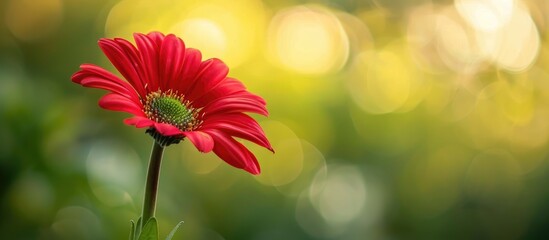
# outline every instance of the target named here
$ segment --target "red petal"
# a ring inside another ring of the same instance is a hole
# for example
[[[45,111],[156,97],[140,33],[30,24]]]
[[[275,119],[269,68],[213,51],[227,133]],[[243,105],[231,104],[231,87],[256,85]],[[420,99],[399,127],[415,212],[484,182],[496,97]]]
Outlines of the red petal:
[[[200,51],[196,49],[191,48],[187,48],[185,52],[184,62],[178,79],[176,79],[175,87],[176,85],[176,90],[179,90],[179,93],[187,94],[188,90],[193,84],[195,80],[196,75],[198,72],[200,65],[202,56]]]
[[[128,125],[133,125],[137,128],[141,128],[153,126],[155,122],[145,117],[135,116],[134,117],[128,118],[124,120],[124,123]]]
[[[245,86],[239,81],[233,78],[227,77],[214,88],[204,95],[198,98],[193,101],[193,105],[196,107],[202,107],[210,102],[215,100],[221,97],[226,97],[237,93],[241,93],[247,90],[246,89]]]
[[[203,108],[201,112],[204,112],[204,117],[216,114],[226,113],[247,112],[257,113],[268,117],[268,112],[265,107],[263,103],[254,97],[247,96],[243,95],[237,97],[232,97],[222,98],[210,103]]]
[[[81,80],[80,84],[85,87],[97,88],[111,91],[111,92],[119,94],[124,96],[131,99],[131,95],[130,95],[128,90],[120,85],[108,80],[103,79],[105,78],[101,78],[90,76],[84,76],[84,80]]]
[[[183,41],[172,34],[170,34],[164,38],[164,40],[160,49],[160,63],[161,69],[160,84],[160,88],[164,90],[175,89],[180,74],[184,63],[185,51],[185,45]]]
[[[75,73],[71,78],[73,82],[80,84],[85,87],[97,88],[106,90],[123,95],[135,101],[135,102],[139,102],[139,98],[135,91],[131,85],[115,76],[115,75],[100,67],[90,64],[83,64],[80,66],[81,70]]]
[[[145,72],[148,80],[148,86],[144,89],[149,89],[150,91],[154,91],[158,90],[159,84],[158,53],[159,45],[149,36],[138,33],[135,33],[134,38],[142,59]]]
[[[232,114],[225,114],[207,118],[202,125],[201,129],[216,129],[236,137],[248,140],[268,149],[273,152],[275,152],[266,137],[264,132],[258,123],[254,119],[247,115],[242,113],[234,113]]]
[[[116,111],[120,111],[129,113],[133,114],[137,116],[145,116],[142,110],[141,111],[141,106],[124,96],[117,94],[113,93],[109,93],[101,98],[99,101],[99,106],[105,109]]]
[[[183,133],[197,148],[200,152],[202,152],[206,153],[212,151],[214,146],[214,142],[212,137],[208,134],[204,132],[200,131],[192,131],[188,132]]]
[[[140,60],[135,49],[128,46],[129,43],[123,42],[126,40],[118,39],[114,40],[108,39],[99,39],[99,45],[100,47],[111,62],[136,90],[143,99],[146,95],[146,91],[144,89],[143,82],[144,82],[141,78],[144,71],[140,69],[142,65]]]
[[[147,35],[150,39],[154,41],[159,47],[162,41],[163,41],[165,36],[161,32],[155,31],[148,33]]]
[[[137,49],[133,44],[126,40],[121,38],[115,38],[114,41],[121,47],[132,62],[133,66],[138,74],[141,85],[144,89],[148,81],[148,80],[145,74],[146,74],[141,58]]]
[[[243,145],[232,138],[228,135],[218,131],[214,130],[204,131],[211,135],[215,142],[213,150],[216,155],[226,162],[234,167],[238,168],[243,169],[255,175],[260,174],[260,167],[255,156]]]
[[[162,123],[155,122],[154,125],[155,129],[161,134],[165,136],[171,136],[180,135],[184,133],[179,129],[176,127],[170,124]]]
[[[213,89],[225,79],[229,71],[229,70],[225,63],[218,59],[214,58],[208,60],[201,63],[199,72],[193,85],[187,92],[186,91],[188,99],[192,101],[202,96]]]

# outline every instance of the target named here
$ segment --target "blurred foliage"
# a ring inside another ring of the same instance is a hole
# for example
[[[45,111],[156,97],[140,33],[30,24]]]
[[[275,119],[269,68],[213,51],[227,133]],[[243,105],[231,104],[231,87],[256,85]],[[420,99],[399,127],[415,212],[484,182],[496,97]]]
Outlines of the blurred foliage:
[[[199,154],[187,140],[167,150],[161,176],[157,216],[160,236],[166,236],[181,219],[185,222],[173,239],[251,239],[255,240],[308,239],[545,239],[549,213],[549,191],[544,183],[549,180],[549,85],[548,58],[549,2],[542,0],[364,0],[301,1],[245,0],[225,1],[169,0],[5,0],[0,2],[0,229],[4,239],[126,239],[131,220],[138,218],[151,139],[142,131],[122,124],[125,114],[103,111],[96,105],[102,91],[85,89],[70,82],[70,77],[81,63],[95,63],[114,71],[95,43],[102,37],[130,37],[133,32],[163,31],[177,33],[189,46],[201,49],[206,57],[220,57],[231,67],[230,75],[243,81],[251,91],[265,97],[271,114],[269,118],[258,118],[277,152],[274,156],[267,151],[247,144],[258,157],[263,173],[256,177],[228,166],[212,154]]]

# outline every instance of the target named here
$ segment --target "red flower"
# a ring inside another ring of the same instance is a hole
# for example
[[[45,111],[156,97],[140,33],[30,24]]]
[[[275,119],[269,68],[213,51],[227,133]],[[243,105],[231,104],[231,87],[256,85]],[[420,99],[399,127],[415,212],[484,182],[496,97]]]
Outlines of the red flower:
[[[159,144],[166,146],[172,143],[176,143],[186,137],[202,152],[212,152],[234,167],[243,169],[253,174],[260,174],[260,168],[256,158],[244,145],[234,139],[234,137],[245,139],[273,151],[271,146],[259,124],[245,112],[256,113],[267,116],[266,103],[262,98],[247,91],[244,85],[238,80],[227,76],[229,69],[221,60],[215,58],[202,61],[200,50],[187,48],[181,39],[172,34],[166,36],[155,31],[147,35],[136,33],[134,37],[136,46],[124,39],[99,39],[99,46],[112,63],[128,82],[122,80],[103,68],[90,64],[80,65],[81,69],[72,76],[72,81],[86,87],[98,88],[111,91],[99,100],[99,105],[105,109],[130,113],[134,116],[124,120],[126,124],[141,128],[148,128],[147,132],[151,134]]]

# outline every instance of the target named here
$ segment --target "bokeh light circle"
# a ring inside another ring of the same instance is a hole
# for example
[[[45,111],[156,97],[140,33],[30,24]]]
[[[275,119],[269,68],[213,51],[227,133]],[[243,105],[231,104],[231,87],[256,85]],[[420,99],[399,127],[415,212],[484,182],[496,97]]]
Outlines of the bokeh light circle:
[[[446,7],[437,15],[436,22],[436,49],[441,61],[450,69],[458,73],[469,75],[476,73],[484,59],[482,53],[479,49],[474,37],[474,31],[459,15],[454,8]]]
[[[242,64],[254,56],[254,51],[258,46],[258,41],[263,36],[266,23],[266,14],[262,2],[258,0],[242,0],[228,1],[215,0],[203,2],[199,1],[182,1],[160,0],[153,2],[142,0],[128,0],[120,2],[113,6],[109,12],[105,26],[105,32],[108,37],[119,37],[130,38],[134,32],[160,31],[166,33],[174,33],[185,41],[187,47],[196,48],[202,51],[204,59],[216,57],[223,60],[229,67],[234,68]]]
[[[328,174],[325,179],[324,177],[315,178],[314,185],[309,193],[309,197],[311,202],[315,207],[327,223],[335,225],[343,225],[348,223],[360,216],[366,201],[366,189],[362,173],[356,168],[352,166],[332,166],[328,165]]]
[[[455,0],[454,4],[460,15],[476,29],[480,31],[490,32],[498,29],[509,21],[514,9],[515,0]]]
[[[300,138],[298,144],[302,147],[303,157],[303,165],[302,170],[297,178],[290,183],[285,185],[276,186],[279,191],[287,196],[297,197],[298,195],[311,185],[316,176],[320,173],[326,173],[326,164],[324,155],[312,144]],[[275,161],[285,161],[281,158]],[[289,141],[290,144],[294,141]]]
[[[280,11],[273,18],[270,24],[268,41],[269,47],[269,54],[274,61],[285,68],[299,73],[308,74],[324,74],[337,71],[346,63],[349,52],[349,40],[338,18],[326,8],[314,5],[308,6],[299,6]]]
[[[89,183],[92,191],[99,200],[110,206],[120,206],[126,204],[133,203],[131,196],[137,194],[140,189],[141,177],[141,165],[138,154],[131,148],[126,145],[119,142],[108,141],[104,142],[96,142],[91,148],[86,161],[86,168],[89,179]]]
[[[171,31],[184,38],[186,45],[194,47],[192,48],[200,49],[202,53],[206,58],[222,54],[226,51],[227,45],[227,37],[221,26],[214,22],[208,19],[199,19],[188,19],[174,26]]]
[[[493,51],[489,51],[489,57],[500,67],[512,71],[523,71],[532,65],[538,56],[540,48],[540,38],[538,30],[527,9],[521,4],[517,4],[509,21],[491,36],[493,39],[494,44]]]
[[[381,50],[375,51],[365,51],[361,53],[354,59],[352,69],[352,74],[347,81],[347,88],[356,104],[366,112],[374,114],[384,114],[399,111],[405,112],[414,109],[422,100],[429,86],[416,69],[411,57],[408,53],[408,49],[399,45],[403,41],[398,41],[393,44],[390,44]]]
[[[273,186],[280,186],[288,184],[296,180],[303,171],[304,161],[304,154],[301,142],[295,133],[286,125],[277,121],[270,120],[261,122],[261,125],[277,154],[274,154],[254,144],[248,143],[244,143],[249,147],[251,151],[255,153],[257,158],[261,160],[262,173],[254,178],[262,184]]]

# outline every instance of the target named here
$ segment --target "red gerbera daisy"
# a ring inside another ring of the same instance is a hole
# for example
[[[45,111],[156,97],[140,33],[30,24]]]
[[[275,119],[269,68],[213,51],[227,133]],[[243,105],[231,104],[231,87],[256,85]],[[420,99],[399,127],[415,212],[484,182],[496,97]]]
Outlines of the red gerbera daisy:
[[[259,124],[245,113],[256,113],[267,116],[266,103],[262,98],[249,92],[239,80],[228,77],[228,67],[220,60],[215,58],[202,61],[200,51],[192,48],[186,48],[184,42],[173,34],[165,36],[157,31],[147,34],[134,34],[136,46],[124,39],[117,38],[99,40],[99,46],[112,63],[127,81],[122,80],[103,68],[90,64],[80,65],[81,69],[72,76],[72,81],[86,87],[98,88],[111,91],[99,100],[99,105],[105,109],[130,113],[134,116],[124,120],[126,124],[142,128],[148,128],[147,132],[163,147],[187,138],[202,152],[212,152],[234,167],[243,169],[253,174],[260,174],[260,168],[256,158],[244,145],[234,139],[234,137],[245,139],[273,151],[271,146]]]

